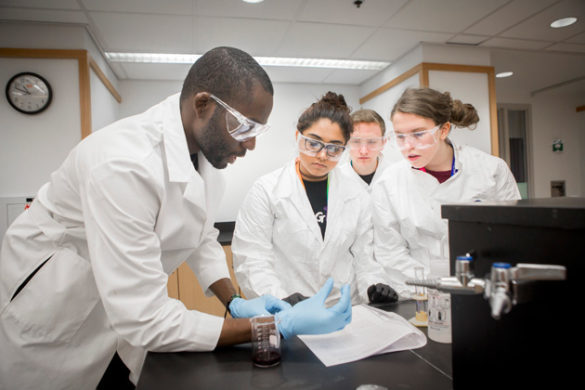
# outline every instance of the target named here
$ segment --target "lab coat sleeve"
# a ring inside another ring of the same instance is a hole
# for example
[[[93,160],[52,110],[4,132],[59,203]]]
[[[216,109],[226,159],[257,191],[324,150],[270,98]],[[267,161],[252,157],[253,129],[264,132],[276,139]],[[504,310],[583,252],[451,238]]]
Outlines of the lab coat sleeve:
[[[280,298],[286,297],[286,292],[281,285],[281,279],[288,275],[279,275],[275,266],[275,254],[273,249],[272,236],[274,217],[270,202],[270,193],[261,185],[257,182],[252,187],[242,204],[237,217],[232,244],[234,270],[239,284],[246,298],[253,298],[266,294],[270,294]]]
[[[504,160],[497,158],[496,183],[497,187],[496,196],[499,198],[496,200],[515,200],[522,199],[515,179],[511,171],[507,165]]]
[[[213,283],[221,279],[226,278],[230,279],[229,271],[227,266],[225,253],[217,239],[219,232],[213,225],[212,221],[207,220],[205,224],[204,237],[196,251],[191,255],[187,261],[188,265],[193,271],[197,278],[200,285],[207,296],[212,296],[213,292],[209,288]]]
[[[411,298],[412,288],[405,284],[406,279],[414,278],[414,268],[418,266],[422,266],[422,263],[411,257],[407,241],[402,236],[400,232],[400,226],[395,212],[387,194],[382,184],[374,186],[372,190],[374,238],[374,254],[375,260],[383,266],[390,285],[402,298]],[[425,273],[429,272],[428,268]]]
[[[384,268],[374,259],[373,248],[372,204],[368,196],[361,198],[360,222],[357,225],[356,239],[350,249],[354,259],[354,266],[358,291],[361,298],[364,302],[369,302],[367,290],[372,284],[381,283],[390,284],[385,275]]]
[[[181,351],[186,350],[201,351],[215,349],[224,319],[199,312],[187,310],[180,301],[169,298],[167,292],[167,274],[162,270],[160,241],[154,230],[163,191],[161,182],[146,164],[117,160],[93,169],[84,180],[80,192],[91,263],[98,290],[110,323],[114,330],[131,344],[152,351]]]

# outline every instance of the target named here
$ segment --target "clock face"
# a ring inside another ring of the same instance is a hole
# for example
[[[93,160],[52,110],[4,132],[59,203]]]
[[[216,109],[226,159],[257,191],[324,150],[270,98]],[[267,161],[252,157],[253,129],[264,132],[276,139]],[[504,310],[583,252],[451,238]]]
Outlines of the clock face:
[[[11,106],[20,112],[27,114],[36,114],[41,112],[47,108],[50,104],[52,99],[52,91],[49,83],[41,76],[37,74],[29,72],[17,74],[10,79],[6,87],[6,96]]]

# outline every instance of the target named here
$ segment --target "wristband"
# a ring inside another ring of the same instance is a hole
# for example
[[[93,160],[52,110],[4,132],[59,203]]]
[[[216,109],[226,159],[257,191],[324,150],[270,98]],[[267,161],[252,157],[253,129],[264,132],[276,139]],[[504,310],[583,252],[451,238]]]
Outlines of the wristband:
[[[229,310],[231,315],[231,310],[230,312],[229,307],[232,301],[237,298],[242,298],[241,295],[240,295],[236,293],[231,296],[230,297],[227,302],[226,305],[226,312],[224,316],[225,317],[226,315]]]

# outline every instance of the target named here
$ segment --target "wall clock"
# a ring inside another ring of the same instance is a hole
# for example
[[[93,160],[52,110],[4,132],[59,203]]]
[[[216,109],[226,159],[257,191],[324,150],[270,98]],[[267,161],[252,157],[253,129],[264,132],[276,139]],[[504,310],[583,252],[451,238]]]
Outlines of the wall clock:
[[[11,106],[18,111],[25,114],[37,114],[45,110],[51,103],[53,95],[51,87],[48,81],[38,74],[30,72],[24,72],[15,75],[9,80],[6,86],[6,96]]]

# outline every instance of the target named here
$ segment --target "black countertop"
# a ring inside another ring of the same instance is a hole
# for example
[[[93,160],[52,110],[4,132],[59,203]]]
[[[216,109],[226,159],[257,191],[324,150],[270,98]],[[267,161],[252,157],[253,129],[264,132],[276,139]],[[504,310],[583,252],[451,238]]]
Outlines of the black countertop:
[[[452,389],[451,358],[451,345],[441,344],[429,340],[426,346],[422,348],[374,356],[359,361],[329,367],[325,367],[298,337],[282,342],[282,363],[272,368],[256,368],[251,361],[251,345],[248,343],[230,347],[219,348],[212,352],[154,353],[148,353],[136,390],[143,390],[167,388],[174,389],[269,389],[354,389],[363,384],[378,384],[390,389],[431,389],[435,390]],[[383,309],[396,312],[409,319],[414,312],[414,302],[408,302],[394,305],[384,305]]]

